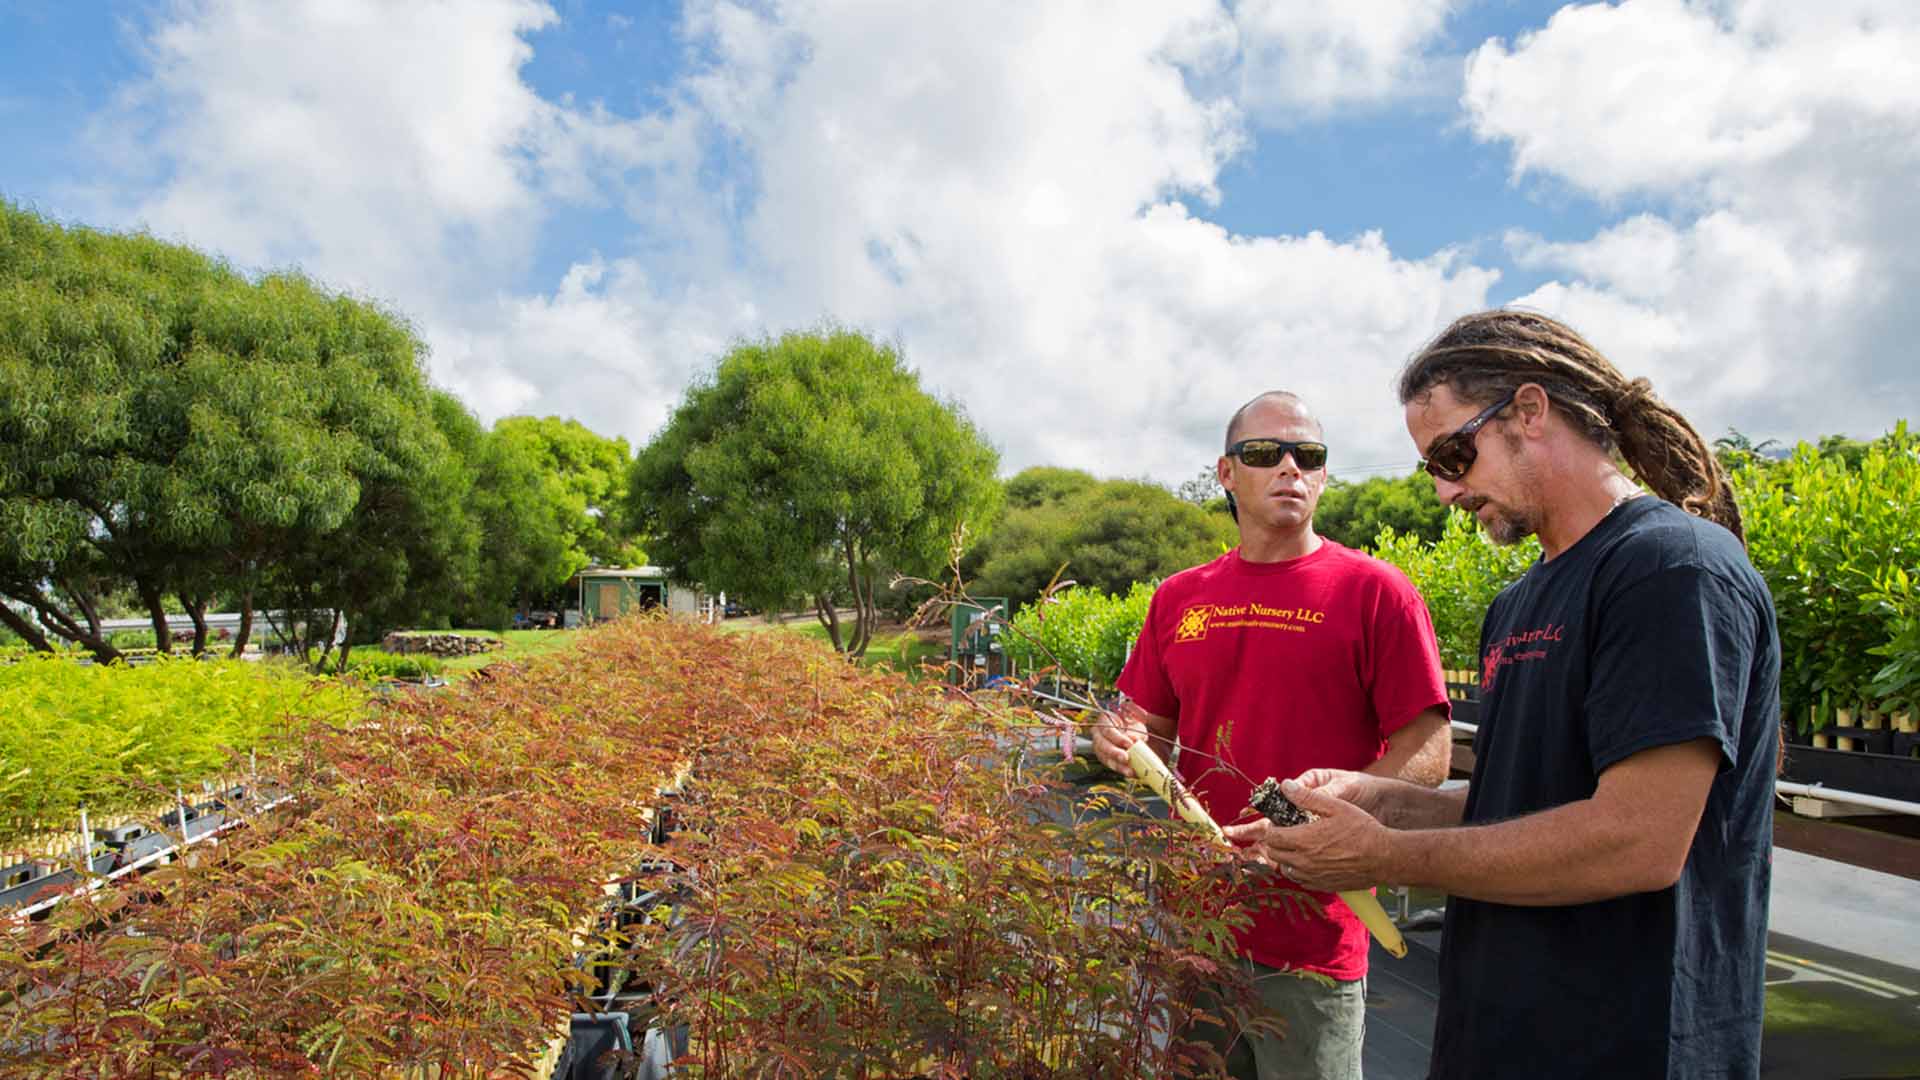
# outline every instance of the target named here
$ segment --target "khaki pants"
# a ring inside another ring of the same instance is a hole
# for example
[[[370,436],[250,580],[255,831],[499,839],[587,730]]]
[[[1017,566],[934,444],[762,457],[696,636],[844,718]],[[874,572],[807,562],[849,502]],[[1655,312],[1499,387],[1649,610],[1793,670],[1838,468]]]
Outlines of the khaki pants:
[[[1213,1024],[1200,1024],[1193,1036],[1213,1045],[1226,1061],[1227,1075],[1238,1080],[1361,1080],[1365,1016],[1365,979],[1331,984],[1246,959],[1266,1014],[1284,1025],[1281,1036],[1229,1032]]]

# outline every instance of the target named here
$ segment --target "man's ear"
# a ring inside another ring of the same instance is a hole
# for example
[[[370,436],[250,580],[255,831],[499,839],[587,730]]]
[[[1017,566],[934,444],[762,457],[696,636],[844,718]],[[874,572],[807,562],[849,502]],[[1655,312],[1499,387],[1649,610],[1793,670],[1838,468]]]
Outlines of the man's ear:
[[[1543,429],[1551,410],[1551,398],[1541,385],[1529,382],[1524,383],[1515,390],[1514,408],[1521,427],[1527,434],[1539,434]]]

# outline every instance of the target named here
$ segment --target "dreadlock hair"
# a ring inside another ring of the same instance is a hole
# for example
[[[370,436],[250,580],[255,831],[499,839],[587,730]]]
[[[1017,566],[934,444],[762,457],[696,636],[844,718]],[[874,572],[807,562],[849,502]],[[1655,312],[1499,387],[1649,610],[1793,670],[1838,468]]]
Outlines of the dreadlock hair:
[[[1486,406],[1529,381],[1543,387],[1552,403],[1598,448],[1620,455],[1635,476],[1661,498],[1725,527],[1744,543],[1744,527],[1726,475],[1707,443],[1680,413],[1654,395],[1647,379],[1627,379],[1576,331],[1549,317],[1524,311],[1496,310],[1462,316],[1418,352],[1399,375],[1398,392],[1402,405],[1427,396],[1441,384],[1465,402]]]

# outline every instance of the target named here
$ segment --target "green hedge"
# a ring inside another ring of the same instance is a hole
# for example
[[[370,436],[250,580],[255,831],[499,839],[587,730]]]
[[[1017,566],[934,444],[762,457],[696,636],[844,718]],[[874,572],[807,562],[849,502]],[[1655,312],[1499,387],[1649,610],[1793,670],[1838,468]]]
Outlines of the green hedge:
[[[259,663],[165,659],[137,667],[91,665],[37,653],[0,666],[0,808],[0,841],[68,825],[82,806],[97,816],[139,809],[164,800],[168,791],[223,774],[250,749],[270,756],[276,740],[288,727],[310,718],[345,716],[366,700],[363,691],[344,684],[313,680],[287,667]]]
[[[1771,590],[1778,615],[1783,654],[1783,704],[1803,727],[1825,725],[1838,708],[1892,713],[1920,710],[1920,440],[1904,424],[1853,454],[1835,454],[1804,443],[1785,461],[1771,462],[1748,455],[1732,476],[1745,519],[1750,556]],[[1494,544],[1469,514],[1449,513],[1437,542],[1383,528],[1372,551],[1405,572],[1428,603],[1447,669],[1476,669],[1481,620],[1497,592],[1524,573],[1541,553],[1536,539],[1505,547]],[[1009,654],[1025,668],[1059,664],[1064,675],[1111,684],[1144,618],[1151,585],[1138,584],[1122,598],[1090,590],[1070,590],[1017,616]]]
[[[1920,689],[1920,601],[1913,580],[1920,576],[1920,442],[1902,422],[1891,434],[1869,445],[1855,463],[1803,443],[1784,462],[1749,461],[1735,471],[1735,488],[1745,516],[1750,557],[1770,585],[1777,613],[1783,653],[1783,702],[1802,727],[1825,725],[1835,708],[1913,709]]]
[[[1539,542],[1532,536],[1517,544],[1505,546],[1495,544],[1469,513],[1452,511],[1446,517],[1439,540],[1430,544],[1414,534],[1399,534],[1389,527],[1382,530],[1374,545],[1374,554],[1402,570],[1425,599],[1432,616],[1444,668],[1477,670],[1481,624],[1493,599],[1505,586],[1519,578],[1541,553]]]
[[[1057,666],[1060,677],[1087,680],[1104,687],[1113,685],[1144,622],[1155,583],[1135,583],[1124,595],[1110,595],[1095,589],[1070,588],[1047,600],[1023,608],[1012,620],[1014,631],[1006,647],[1009,656],[1023,671]]]

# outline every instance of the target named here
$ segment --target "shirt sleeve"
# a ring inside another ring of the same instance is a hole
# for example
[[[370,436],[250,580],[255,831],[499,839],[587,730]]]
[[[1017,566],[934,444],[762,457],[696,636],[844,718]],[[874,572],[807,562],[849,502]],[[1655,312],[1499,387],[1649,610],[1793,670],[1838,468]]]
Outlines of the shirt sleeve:
[[[1450,704],[1446,693],[1437,639],[1425,602],[1409,582],[1395,579],[1381,597],[1368,651],[1371,660],[1370,691],[1372,705],[1382,738],[1388,737],[1429,709],[1439,708],[1443,715],[1450,715]]]
[[[1641,750],[1703,738],[1714,739],[1721,751],[1723,772],[1739,763],[1738,729],[1748,691],[1754,638],[1752,606],[1720,576],[1699,567],[1685,566],[1658,571],[1610,595],[1599,610],[1586,704],[1590,761],[1596,774]]]
[[[1149,608],[1139,636],[1117,683],[1118,688],[1149,714],[1174,719],[1179,718],[1179,702],[1163,661],[1158,630],[1163,593],[1157,590],[1149,602]]]

